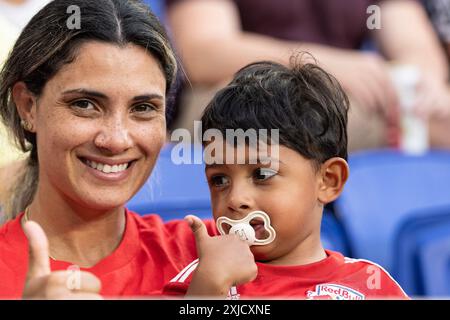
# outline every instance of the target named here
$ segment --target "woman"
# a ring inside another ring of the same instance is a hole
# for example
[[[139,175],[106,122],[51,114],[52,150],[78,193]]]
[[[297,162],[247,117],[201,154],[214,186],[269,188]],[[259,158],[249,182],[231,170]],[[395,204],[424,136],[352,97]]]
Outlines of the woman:
[[[98,298],[106,296],[138,296],[159,294],[163,284],[178,272],[181,266],[192,259],[195,253],[193,237],[186,223],[163,224],[157,216],[140,217],[126,210],[123,206],[140,188],[150,175],[166,136],[165,102],[176,72],[176,61],[164,30],[155,17],[139,1],[115,0],[56,0],[50,3],[33,18],[21,34],[2,72],[0,91],[0,112],[3,120],[24,151],[30,150],[26,171],[20,178],[7,211],[14,215],[0,230],[0,296],[4,298]],[[81,19],[80,28],[70,28],[69,19]],[[70,6],[80,9],[71,12],[67,13]]]

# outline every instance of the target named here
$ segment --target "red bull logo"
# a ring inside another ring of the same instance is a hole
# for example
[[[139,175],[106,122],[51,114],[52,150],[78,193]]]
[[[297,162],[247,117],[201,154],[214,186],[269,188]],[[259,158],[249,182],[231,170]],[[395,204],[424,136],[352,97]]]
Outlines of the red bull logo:
[[[351,288],[344,286],[336,284],[321,284],[316,286],[315,291],[308,291],[307,296],[311,299],[319,299],[327,297],[328,299],[337,300],[365,300],[365,295]]]

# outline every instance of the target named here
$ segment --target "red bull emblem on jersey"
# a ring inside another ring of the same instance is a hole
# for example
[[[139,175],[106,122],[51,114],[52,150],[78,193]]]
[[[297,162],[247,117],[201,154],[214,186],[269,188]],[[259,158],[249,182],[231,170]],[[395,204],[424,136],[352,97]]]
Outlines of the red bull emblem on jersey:
[[[310,299],[317,299],[326,298],[334,300],[365,300],[365,295],[351,288],[344,286],[336,284],[328,284],[320,284],[316,286],[315,291],[308,291],[306,296]]]

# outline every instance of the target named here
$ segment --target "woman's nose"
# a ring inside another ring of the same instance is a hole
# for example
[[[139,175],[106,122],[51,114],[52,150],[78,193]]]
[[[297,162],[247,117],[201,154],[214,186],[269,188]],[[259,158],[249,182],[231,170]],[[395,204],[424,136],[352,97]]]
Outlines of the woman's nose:
[[[109,119],[103,122],[99,132],[95,138],[94,142],[95,146],[99,148],[112,154],[119,154],[124,152],[132,147],[133,143],[132,139],[130,135],[130,129],[126,120],[118,116]]]

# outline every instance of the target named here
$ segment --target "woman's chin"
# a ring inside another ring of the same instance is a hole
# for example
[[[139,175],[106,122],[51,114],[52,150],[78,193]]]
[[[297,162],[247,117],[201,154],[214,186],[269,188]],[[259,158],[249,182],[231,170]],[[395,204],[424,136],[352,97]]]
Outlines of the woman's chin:
[[[81,203],[83,207],[89,208],[95,211],[106,211],[125,206],[132,196],[131,192],[108,192],[106,189],[102,192],[98,192],[94,195],[95,194],[84,194],[79,196],[76,202]]]

